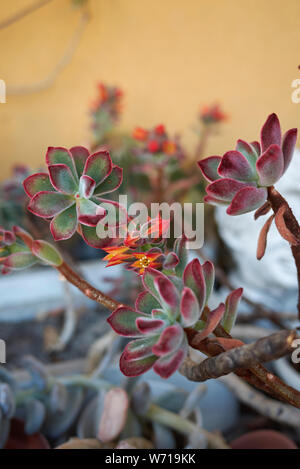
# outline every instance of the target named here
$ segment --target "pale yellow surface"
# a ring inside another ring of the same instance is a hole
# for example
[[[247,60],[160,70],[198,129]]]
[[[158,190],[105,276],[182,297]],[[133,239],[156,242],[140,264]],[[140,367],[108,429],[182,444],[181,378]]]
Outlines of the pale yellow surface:
[[[300,0],[90,0],[91,18],[71,62],[61,73],[53,86],[44,91],[22,96],[7,96],[7,104],[0,104],[1,179],[8,175],[12,163],[28,162],[34,167],[42,162],[47,145],[69,146],[89,142],[89,122],[88,107],[93,98],[97,81],[119,85],[126,93],[125,107],[122,125],[123,129],[131,129],[136,125],[149,126],[163,122],[173,131],[182,131],[186,145],[191,147],[195,138],[191,130],[200,103],[220,102],[231,116],[231,120],[223,127],[222,133],[211,142],[207,152],[216,154],[232,147],[236,138],[254,139],[267,114],[274,111],[278,113],[284,128],[300,125],[300,105],[291,102],[291,82],[300,76]],[[0,32],[0,77],[9,85],[23,85],[35,83],[45,78],[62,56],[79,20],[80,11],[71,7],[71,0],[54,0],[38,11]],[[35,0],[0,0],[0,21]]]

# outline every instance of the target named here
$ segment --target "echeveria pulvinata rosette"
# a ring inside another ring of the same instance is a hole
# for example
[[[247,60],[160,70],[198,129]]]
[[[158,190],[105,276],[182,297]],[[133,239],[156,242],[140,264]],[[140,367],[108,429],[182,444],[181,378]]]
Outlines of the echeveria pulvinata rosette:
[[[134,309],[123,306],[115,310],[107,320],[115,332],[123,336],[136,339],[128,343],[120,359],[120,369],[127,376],[137,376],[147,371],[153,366],[154,371],[162,377],[167,378],[178,369],[188,353],[188,343],[185,328],[192,327],[200,331],[199,341],[205,339],[223,319],[225,326],[233,327],[238,303],[242,293],[240,288],[227,297],[226,304],[221,303],[215,310],[209,312],[205,321],[200,319],[212,291],[214,282],[214,268],[212,263],[208,261],[201,265],[198,259],[194,259],[186,266],[182,277],[170,276],[151,268],[146,269],[143,276],[143,285],[146,290],[139,294]]]
[[[96,227],[98,222],[105,219],[107,213],[106,204],[113,204],[117,210],[122,209],[120,205],[108,199],[104,199],[103,195],[113,192],[119,187],[122,181],[122,169],[112,163],[109,153],[105,151],[100,151],[92,154],[84,147],[78,146],[70,149],[55,147],[49,147],[46,156],[46,162],[48,169],[48,173],[39,172],[26,178],[23,184],[27,194],[31,199],[28,208],[34,214],[46,219],[52,219],[50,225],[51,233],[56,241],[70,239],[77,229],[89,245],[98,248],[108,245],[111,241],[107,238],[100,239],[96,233]]]
[[[0,264],[2,264],[2,274],[7,274],[14,270],[21,270],[32,266],[37,263],[47,264],[55,267],[59,267],[63,263],[63,259],[57,249],[47,242],[42,240],[34,240],[30,234],[20,227],[14,225],[12,231],[5,230],[4,228],[0,227]]]
[[[265,203],[268,195],[267,188],[274,185],[286,171],[292,159],[297,137],[297,128],[290,129],[282,136],[279,120],[276,114],[271,114],[266,121],[261,130],[261,142],[248,143],[242,140],[238,140],[235,150],[226,152],[223,156],[211,156],[198,162],[203,175],[210,183],[206,189],[207,195],[204,199],[205,202],[216,205],[229,205],[226,212],[230,215],[239,215],[257,209]]]

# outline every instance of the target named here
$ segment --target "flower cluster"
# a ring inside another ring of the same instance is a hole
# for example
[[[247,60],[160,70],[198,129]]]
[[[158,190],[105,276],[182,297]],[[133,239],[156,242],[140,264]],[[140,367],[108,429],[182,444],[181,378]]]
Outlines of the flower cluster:
[[[178,137],[170,138],[166,130],[164,125],[159,125],[150,130],[147,130],[140,127],[135,128],[133,132],[133,138],[142,143],[140,150],[141,155],[150,156],[163,157],[168,159],[171,157],[175,159],[180,159],[183,157],[183,153]]]
[[[42,240],[34,240],[31,235],[20,227],[14,225],[12,231],[8,231],[1,227],[0,228],[0,264],[2,264],[2,274],[10,273],[13,270],[21,270],[31,266],[39,262],[57,267],[61,265],[63,261],[58,251],[50,244]]]
[[[223,112],[219,105],[215,104],[217,105],[208,106],[204,106],[201,108],[199,117],[203,124],[207,125],[214,124],[222,122],[226,120],[228,116]]]
[[[56,241],[68,239],[78,230],[87,243],[96,248],[101,248],[111,243],[111,238],[99,238],[96,233],[96,226],[99,221],[109,225],[107,212],[112,204],[116,211],[123,210],[118,203],[103,198],[103,195],[115,191],[120,185],[122,181],[122,169],[112,163],[109,153],[105,151],[100,151],[92,154],[84,147],[78,146],[70,149],[55,147],[49,147],[46,156],[46,162],[48,169],[48,173],[39,172],[26,178],[23,184],[27,194],[31,199],[28,208],[33,214],[46,219],[52,219],[50,226],[51,233]]]
[[[279,120],[276,114],[271,114],[263,126],[261,132],[261,142],[248,143],[243,140],[237,140],[236,150],[227,152],[222,156],[211,156],[198,162],[203,175],[210,183],[206,189],[207,195],[204,199],[207,203],[229,205],[226,212],[230,215],[239,215],[259,208],[267,200],[267,187],[271,186],[278,181],[287,169],[292,158],[297,136],[297,129],[290,129],[282,136]]]
[[[221,322],[228,331],[234,323],[238,304],[242,294],[242,289],[236,290],[229,295],[225,304],[221,303],[215,310],[210,311],[206,307],[213,288],[214,280],[214,268],[212,263],[208,261],[201,265],[198,259],[194,259],[186,265],[182,276],[167,275],[152,268],[147,268],[143,275],[142,280],[145,290],[138,296],[134,309],[123,306],[115,310],[108,319],[109,324],[118,334],[136,339],[128,343],[120,359],[120,369],[127,376],[137,376],[147,371],[153,366],[154,371],[162,377],[167,378],[178,369],[189,351],[185,328],[190,327],[200,331],[199,340],[205,339],[217,326]],[[205,310],[209,311],[204,320],[202,316]]]
[[[92,105],[92,116],[93,120],[92,125],[93,130],[98,140],[102,138],[106,133],[110,131],[113,126],[118,122],[121,112],[122,108],[122,104],[123,92],[119,88],[112,86],[108,86],[102,83],[98,83],[98,95],[96,100]]]
[[[162,238],[168,229],[170,222],[169,220],[164,220],[159,216],[153,219],[150,219],[145,223],[138,227],[133,220],[125,227],[126,231],[122,244],[115,246],[102,248],[108,254],[103,260],[108,262],[107,267],[125,263],[127,270],[133,270],[141,276],[147,267],[151,267],[155,269],[160,270],[164,265],[164,268],[173,268],[179,262],[175,253],[174,256],[169,255],[165,256],[159,246],[165,243]]]

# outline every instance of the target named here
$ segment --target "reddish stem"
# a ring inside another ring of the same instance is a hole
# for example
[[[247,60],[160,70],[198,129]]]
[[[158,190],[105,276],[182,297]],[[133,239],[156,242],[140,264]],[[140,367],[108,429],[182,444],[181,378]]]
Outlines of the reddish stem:
[[[86,296],[92,300],[97,302],[112,311],[123,305],[119,302],[111,298],[103,293],[99,290],[94,287],[85,280],[80,277],[69,265],[64,262],[57,269],[68,281],[79,289]]]
[[[294,215],[292,210],[282,195],[272,186],[268,188],[268,199],[270,203],[275,215],[279,212],[280,209],[284,208],[284,220],[287,228],[292,234],[295,238],[299,240],[299,243],[295,245],[290,245],[292,253],[296,266],[297,271],[298,287],[298,317],[300,320],[300,227],[298,222]]]

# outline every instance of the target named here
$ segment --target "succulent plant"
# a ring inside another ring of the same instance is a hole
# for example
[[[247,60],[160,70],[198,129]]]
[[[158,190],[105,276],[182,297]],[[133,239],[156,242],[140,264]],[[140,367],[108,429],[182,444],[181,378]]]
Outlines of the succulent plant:
[[[229,205],[226,212],[230,215],[239,215],[256,209],[263,205],[268,195],[267,188],[276,183],[286,171],[292,158],[297,136],[297,129],[290,129],[282,136],[279,120],[276,114],[271,114],[267,119],[261,130],[261,142],[248,143],[243,140],[238,140],[235,150],[226,152],[223,156],[211,156],[198,162],[203,175],[210,183],[206,189],[207,194],[204,199],[205,202],[216,205]]]
[[[57,267],[62,264],[63,261],[61,256],[57,249],[47,242],[42,240],[34,240],[30,234],[20,227],[14,225],[12,231],[8,231],[1,227],[0,228],[0,265],[2,262],[2,274],[10,273],[13,270],[19,270],[24,269],[38,263],[46,264]]]
[[[120,359],[120,369],[127,376],[137,376],[147,371],[153,366],[154,371],[162,377],[167,378],[178,369],[186,356],[188,351],[188,344],[184,328],[192,327],[201,332],[198,340],[203,340],[212,332],[222,319],[230,328],[233,324],[238,302],[242,293],[242,289],[236,291],[227,298],[226,305],[222,303],[214,310],[209,312],[205,320],[200,319],[213,289],[214,279],[214,268],[212,262],[206,261],[202,266],[197,258],[186,264],[182,277],[167,275],[152,268],[146,268],[142,279],[145,290],[138,296],[134,309],[123,306],[116,309],[107,320],[115,332],[123,336],[136,339],[128,343]]]
[[[51,219],[50,228],[53,238],[57,241],[69,239],[78,230],[87,243],[97,249],[112,243],[110,238],[99,238],[96,233],[96,226],[99,221],[106,219],[108,204],[112,204],[116,210],[122,210],[121,206],[116,202],[103,198],[103,195],[115,191],[120,185],[122,181],[122,169],[112,163],[109,153],[105,151],[100,151],[92,154],[84,147],[78,146],[70,149],[55,147],[49,147],[46,156],[46,161],[48,168],[48,173],[37,173],[26,178],[23,184],[27,194],[31,199],[28,208],[33,214],[46,219]]]

